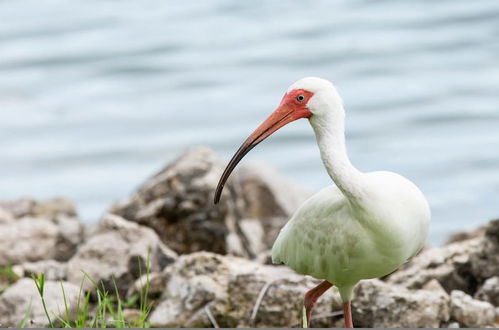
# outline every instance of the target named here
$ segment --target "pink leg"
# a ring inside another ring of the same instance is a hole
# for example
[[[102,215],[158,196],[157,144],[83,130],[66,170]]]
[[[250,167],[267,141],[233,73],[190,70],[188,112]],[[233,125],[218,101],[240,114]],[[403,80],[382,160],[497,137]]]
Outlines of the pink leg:
[[[311,312],[317,301],[319,297],[323,294],[330,288],[334,285],[333,284],[327,281],[323,281],[317,286],[306,293],[304,299],[304,306],[306,310],[307,323],[307,327],[310,327]]]
[[[353,323],[351,309],[351,301],[349,301],[343,303],[344,318],[345,322],[345,327],[348,328],[353,328]]]

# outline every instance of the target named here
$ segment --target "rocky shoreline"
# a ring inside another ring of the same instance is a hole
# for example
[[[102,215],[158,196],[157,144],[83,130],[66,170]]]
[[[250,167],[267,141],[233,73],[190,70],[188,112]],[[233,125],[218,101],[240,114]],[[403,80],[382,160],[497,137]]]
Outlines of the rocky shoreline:
[[[56,315],[64,311],[63,285],[69,312],[75,314],[84,272],[96,282],[111,288],[115,285],[121,297],[128,300],[142,290],[144,269],[150,268],[148,297],[153,304],[149,319],[150,325],[160,327],[299,327],[303,294],[318,281],[295,273],[284,266],[270,265],[269,250],[278,232],[295,208],[311,194],[263,165],[242,166],[228,183],[219,205],[213,206],[213,193],[224,164],[210,149],[198,148],[185,154],[148,180],[128,199],[111,207],[96,226],[85,226],[79,222],[74,205],[66,199],[56,199],[40,202],[29,199],[0,202],[0,327],[14,327],[20,324],[30,309],[28,326],[45,327],[48,323],[31,274],[44,273],[47,280],[45,288],[48,309]],[[452,242],[442,247],[426,249],[394,273],[383,279],[364,281],[357,287],[353,304],[354,324],[359,327],[474,327],[499,326],[499,220],[494,220],[479,230],[454,236]],[[341,303],[337,292],[331,290],[318,302],[312,321],[314,327],[342,326]],[[135,317],[137,310],[132,306],[126,309],[126,317]],[[83,291],[93,291],[93,285],[84,280]]]

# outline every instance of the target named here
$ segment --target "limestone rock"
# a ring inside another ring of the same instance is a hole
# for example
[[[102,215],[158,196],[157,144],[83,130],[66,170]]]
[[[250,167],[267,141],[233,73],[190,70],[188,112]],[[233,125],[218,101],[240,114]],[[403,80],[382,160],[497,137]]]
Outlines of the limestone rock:
[[[469,236],[461,235],[462,239],[454,239],[454,242],[442,247],[425,250],[395,272],[386,278],[387,283],[399,284],[409,288],[420,288],[433,279],[438,280],[448,293],[454,290],[459,290],[483,300],[497,304],[497,280],[493,277],[499,277],[499,220],[494,220],[478,230],[473,231]]]
[[[77,214],[76,209],[74,205],[70,200],[62,198],[54,198],[41,202],[37,202],[35,203],[32,211],[34,216],[44,216],[50,218],[54,218],[59,215],[63,215],[71,217],[75,217]]]
[[[150,301],[154,301],[160,298],[163,293],[167,279],[167,274],[163,272],[154,272],[149,274],[145,274],[138,278],[130,288],[128,289],[127,296],[129,299],[135,295],[140,296],[141,293],[145,292],[147,284],[148,300]]]
[[[481,301],[475,300],[470,296],[461,291],[455,290],[451,292],[451,301],[450,303],[451,317],[466,327],[478,328],[493,325],[495,321],[495,309],[490,303]]]
[[[488,302],[496,306],[499,306],[499,278],[497,275],[486,280],[482,286],[477,291],[474,296],[476,299]]]
[[[19,198],[21,199],[14,200],[0,201],[0,208],[9,213],[14,218],[19,218],[27,216],[33,216],[34,210],[36,203],[33,199],[27,198]]]
[[[18,273],[20,273],[20,276],[32,278],[30,277],[34,274],[38,274],[42,273],[45,275],[45,279],[53,281],[66,280],[67,276],[67,264],[53,260],[40,260],[42,261],[24,263],[20,265],[14,266]]]
[[[28,278],[24,278],[19,280],[4,292],[0,297],[0,327],[17,327],[22,321],[27,314],[28,317],[27,326],[34,327],[47,327],[49,324],[44,312],[40,298],[33,280]],[[65,317],[65,308],[63,295],[60,281],[45,281],[44,295],[48,312],[54,322],[56,321],[54,314],[59,316],[64,319]],[[62,282],[70,316],[75,317],[76,309],[79,291],[79,287],[67,282]],[[31,302],[31,311],[29,307]]]
[[[123,317],[125,321],[128,324],[137,324],[137,323],[141,316],[141,311],[137,309],[125,308],[123,311]]]
[[[222,254],[233,254],[253,258],[262,251],[269,248],[279,230],[287,220],[296,207],[309,195],[270,169],[259,167],[245,167],[236,170],[227,183],[219,204],[214,206],[213,199],[218,181],[225,165],[209,148],[197,148],[185,154],[147,181],[127,200],[113,207],[111,212],[154,229],[165,243],[178,253],[183,254],[204,250]]]
[[[82,241],[82,227],[78,220],[75,216],[76,212],[72,203],[64,199],[55,199],[44,202],[37,202],[31,199],[22,199],[11,201],[0,201],[0,231],[2,235],[0,242],[0,266],[51,259],[62,261],[68,260],[75,252],[77,245]]]
[[[76,250],[77,245],[81,239],[81,226],[77,219],[63,216],[52,220],[45,218],[24,217],[8,223],[0,223],[0,231],[2,234],[2,240],[0,240],[0,266],[40,260],[53,259],[61,261],[67,260],[73,255]]]
[[[16,200],[0,201],[0,207],[11,214],[15,218],[20,218],[29,216],[32,217],[45,217],[51,219],[59,215],[63,215],[75,217],[77,214],[74,204],[69,200],[62,198],[55,198],[44,201],[36,201],[30,198],[21,198]]]
[[[445,327],[450,328],[460,328],[460,324],[457,322],[451,322]]]
[[[162,300],[151,315],[150,321],[153,326],[168,327],[184,326],[189,327],[212,327],[215,323],[221,327],[295,327],[301,324],[302,303],[305,292],[319,283],[311,278],[299,275],[284,267],[268,266],[236,257],[218,255],[206,252],[199,252],[189,255],[182,255],[177,262],[163,271],[168,275]],[[314,311],[314,316],[342,309],[339,294],[329,291],[320,299]],[[311,322],[315,326],[329,326],[333,324],[331,319],[326,317]]]
[[[107,288],[112,288],[114,279],[121,293],[126,293],[127,290],[140,275],[146,273],[146,262],[149,258],[151,271],[157,271],[161,270],[176,259],[176,254],[165,246],[160,240],[155,232],[151,229],[126,220],[114,215],[107,215],[102,222],[99,230],[90,239],[80,246],[77,252],[68,262],[68,281],[75,284],[79,285],[84,277],[84,271],[97,283],[103,282]],[[93,289],[91,282],[87,278],[84,285],[84,289]]]
[[[494,276],[499,276],[499,219],[492,221],[486,226],[484,239],[483,239],[480,250],[470,255],[471,271],[472,273],[479,283],[481,283],[487,279]]]
[[[482,238],[475,238],[469,240],[452,243],[444,247],[425,250],[387,278],[387,283],[399,284],[412,289],[417,289],[421,288],[432,279],[437,279],[447,292],[457,289],[467,292],[473,292],[477,284],[471,270],[471,265],[470,256],[480,251],[482,244]]]
[[[111,212],[122,216],[127,219],[145,225],[154,229],[166,244],[178,253],[188,253],[199,250],[209,250],[219,253],[227,252],[226,237],[230,233],[225,220],[229,212],[233,214],[235,206],[234,201],[226,196],[233,189],[233,185],[229,183],[219,207],[213,206],[213,194],[219,175],[223,169],[221,163],[210,149],[197,149],[182,156],[143,184],[136,193],[123,203],[115,206]]]
[[[291,182],[280,173],[273,168],[263,163],[251,163],[247,165],[242,165],[239,174],[239,182],[241,186],[241,190],[240,197],[244,199],[245,203],[244,216],[248,218],[258,219],[262,224],[265,233],[264,242],[266,247],[270,248],[275,240],[280,230],[289,219],[294,212],[311,194],[300,186]],[[261,249],[256,252],[264,251]]]
[[[432,289],[430,290],[408,290],[400,286],[387,284],[378,280],[369,280],[365,281],[361,281],[355,290],[355,295],[352,304],[353,319],[355,327],[376,328],[389,328],[393,327],[408,328],[424,327],[429,328],[439,327],[441,323],[449,321],[449,298],[445,291]]]
[[[3,224],[9,223],[14,221],[14,218],[11,213],[4,209],[5,208],[0,207],[0,224],[5,223]]]
[[[483,237],[485,233],[485,227],[481,227],[468,231],[463,231],[457,232],[450,234],[450,235],[445,244],[446,245],[453,243],[458,242],[469,240],[475,238]]]
[[[54,250],[54,259],[60,261],[66,261],[73,256],[77,249],[79,244],[83,241],[84,234],[83,227],[77,218],[71,216],[65,215],[58,215],[53,218],[53,223],[57,226],[58,232],[56,243]]]

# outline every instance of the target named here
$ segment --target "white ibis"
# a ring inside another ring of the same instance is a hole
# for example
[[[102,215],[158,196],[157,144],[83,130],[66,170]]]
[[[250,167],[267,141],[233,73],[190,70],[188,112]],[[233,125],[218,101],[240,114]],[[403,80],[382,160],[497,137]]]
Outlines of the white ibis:
[[[274,263],[283,263],[299,273],[325,280],[305,294],[304,307],[309,327],[311,311],[318,298],[333,285],[337,287],[342,298],[345,323],[345,327],[353,327],[351,308],[353,289],[360,280],[380,277],[389,274],[416,254],[423,246],[427,236],[430,219],[430,210],[424,195],[412,182],[395,173],[383,171],[363,173],[352,165],[347,155],[345,142],[344,121],[345,113],[341,99],[331,82],[323,79],[311,77],[299,80],[289,87],[277,109],[247,138],[228,164],[221,178],[216,191],[214,201],[218,203],[224,184],[239,161],[254,147],[284,125],[301,118],[308,118],[315,133],[323,163],[335,185],[328,186],[311,197],[300,206],[291,219],[282,229],[272,248],[272,259]]]

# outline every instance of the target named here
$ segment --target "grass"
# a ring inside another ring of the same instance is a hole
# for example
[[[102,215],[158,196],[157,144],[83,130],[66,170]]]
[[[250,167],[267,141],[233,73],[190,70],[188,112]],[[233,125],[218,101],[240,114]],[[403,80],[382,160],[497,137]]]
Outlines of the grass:
[[[10,265],[6,265],[8,266],[4,266],[0,267],[0,294],[8,288],[10,284],[14,283],[15,282],[19,279],[19,276],[14,272],[12,266]]]
[[[138,295],[130,297],[127,301],[123,301],[120,296],[115,280],[112,281],[114,289],[111,293],[102,283],[98,284],[87,273],[83,272],[84,276],[81,283],[76,306],[76,312],[74,318],[72,318],[63,284],[62,282],[60,283],[64,304],[64,312],[62,316],[52,312],[52,318],[48,311],[44,295],[45,277],[43,273],[32,277],[40,297],[48,323],[51,328],[57,327],[72,328],[105,328],[109,327],[118,328],[149,328],[150,324],[147,320],[152,307],[152,303],[148,301],[150,270],[150,261],[148,256],[146,265],[145,276],[146,283],[142,286],[142,289]],[[85,281],[89,281],[95,291],[96,300],[95,307],[91,302],[91,292],[90,290],[85,293],[83,289]],[[138,308],[138,316],[132,320],[126,320],[124,312],[125,308]],[[23,322],[18,326],[21,328],[25,326],[27,322],[27,317],[31,312],[31,303]],[[139,268],[140,278],[142,279],[142,272],[139,259]]]
[[[42,273],[35,276],[33,273],[32,277],[35,284],[38,292],[42,298],[42,302],[43,308],[51,328],[54,328],[54,326],[47,310],[45,301],[44,296],[45,277],[43,273]]]
[[[32,308],[32,301],[31,299],[27,310],[22,320],[18,325],[17,327],[20,328],[25,328],[29,320],[29,315],[31,314]]]

